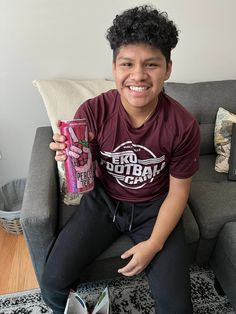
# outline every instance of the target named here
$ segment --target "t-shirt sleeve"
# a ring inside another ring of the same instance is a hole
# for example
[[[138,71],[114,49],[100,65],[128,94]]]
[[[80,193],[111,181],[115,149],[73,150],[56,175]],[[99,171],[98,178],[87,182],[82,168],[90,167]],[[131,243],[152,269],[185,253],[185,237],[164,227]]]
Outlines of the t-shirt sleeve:
[[[189,126],[183,133],[180,140],[178,140],[171,157],[170,164],[170,174],[174,177],[181,179],[187,178],[192,176],[199,168],[199,164],[200,142],[200,132],[198,122],[194,119]]]
[[[89,102],[91,100],[87,100],[81,105],[79,107],[74,116],[74,119],[85,119],[87,123],[89,132],[92,132],[94,135],[95,136],[93,140],[91,141],[90,142],[90,147],[92,154],[92,159],[95,160],[97,159],[98,145],[96,138],[96,133],[97,129],[96,128],[96,124],[94,119],[92,110],[90,109]]]
[[[74,119],[85,119],[88,125],[88,127],[89,131],[95,134],[96,132],[96,123],[95,123],[93,111],[92,111],[90,106],[90,102],[94,100],[88,100],[79,106],[79,107],[76,112],[74,116]]]

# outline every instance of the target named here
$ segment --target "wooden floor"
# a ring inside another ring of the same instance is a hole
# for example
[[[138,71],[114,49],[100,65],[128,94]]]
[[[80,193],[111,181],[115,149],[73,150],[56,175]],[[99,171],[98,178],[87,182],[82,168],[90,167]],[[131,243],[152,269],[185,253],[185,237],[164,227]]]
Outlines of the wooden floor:
[[[23,235],[12,235],[7,233],[0,227],[0,294],[3,294],[38,288],[38,284],[35,276],[31,261],[26,243]]]

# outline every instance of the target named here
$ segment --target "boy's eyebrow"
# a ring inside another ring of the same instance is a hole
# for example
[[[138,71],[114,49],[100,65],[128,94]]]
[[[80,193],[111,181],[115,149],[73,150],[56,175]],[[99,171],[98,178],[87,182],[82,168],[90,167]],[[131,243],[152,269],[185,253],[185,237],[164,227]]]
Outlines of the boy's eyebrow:
[[[164,59],[165,58],[159,57],[152,57],[144,60],[147,61],[160,61]]]
[[[119,60],[131,61],[132,59],[133,58],[123,57],[121,56],[116,58]]]
[[[144,60],[144,62],[155,61],[160,61],[164,59],[160,57],[150,57],[152,58],[148,58]],[[121,56],[116,58],[119,60],[131,61],[134,59],[127,57],[123,57]]]

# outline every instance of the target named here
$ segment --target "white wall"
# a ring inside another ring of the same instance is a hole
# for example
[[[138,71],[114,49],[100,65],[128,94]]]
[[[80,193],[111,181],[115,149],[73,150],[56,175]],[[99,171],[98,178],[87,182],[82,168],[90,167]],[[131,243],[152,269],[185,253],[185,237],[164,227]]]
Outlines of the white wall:
[[[23,177],[27,175],[31,149],[36,127],[49,124],[42,101],[37,91],[31,84],[33,79],[73,78],[81,79],[90,78],[111,78],[111,52],[104,35],[106,29],[110,26],[115,15],[127,8],[147,2],[135,0],[29,0],[0,0],[0,7],[0,151],[2,155],[0,162],[0,186],[16,178]],[[172,56],[174,64],[171,81],[186,82],[228,79],[236,79],[236,60],[235,56],[236,46],[235,37],[236,21],[235,17],[236,7],[236,0],[153,0],[148,2],[160,9],[168,12],[170,18],[174,20],[181,31],[180,36],[180,41]]]

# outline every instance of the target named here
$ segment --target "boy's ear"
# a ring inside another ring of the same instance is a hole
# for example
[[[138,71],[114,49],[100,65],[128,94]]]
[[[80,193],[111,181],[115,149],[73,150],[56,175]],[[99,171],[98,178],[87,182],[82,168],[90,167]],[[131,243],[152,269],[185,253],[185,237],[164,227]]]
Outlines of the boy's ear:
[[[112,62],[112,69],[113,77],[115,74],[116,68],[116,64],[114,60]]]
[[[167,65],[166,76],[165,75],[165,80],[168,80],[171,74],[172,70],[172,60],[170,60]]]

